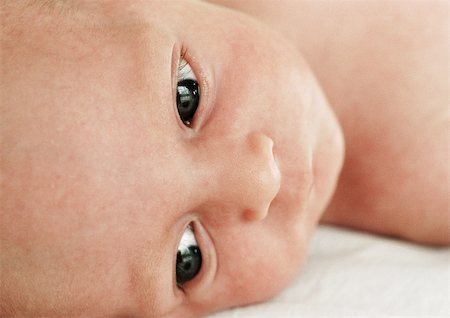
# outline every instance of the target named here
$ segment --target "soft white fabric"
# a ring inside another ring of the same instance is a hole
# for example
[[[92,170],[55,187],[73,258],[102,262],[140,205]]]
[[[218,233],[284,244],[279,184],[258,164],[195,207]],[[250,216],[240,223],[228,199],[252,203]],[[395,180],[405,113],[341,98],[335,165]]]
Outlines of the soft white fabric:
[[[320,226],[313,239],[308,259],[296,280],[290,287],[270,302],[226,311],[210,316],[210,318],[228,318],[253,317],[257,318],[292,317],[450,317],[450,249],[446,248],[436,249],[417,245],[406,242],[328,226]]]

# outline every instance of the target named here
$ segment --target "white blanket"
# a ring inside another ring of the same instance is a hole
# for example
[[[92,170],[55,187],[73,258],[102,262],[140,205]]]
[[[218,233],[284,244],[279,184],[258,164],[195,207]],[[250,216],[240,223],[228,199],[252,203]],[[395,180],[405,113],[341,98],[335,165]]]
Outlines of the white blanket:
[[[261,304],[226,311],[210,316],[210,318],[228,318],[253,317],[257,318],[290,317],[441,317],[450,317],[450,248],[430,248],[401,241],[328,226],[320,226],[313,239],[308,259],[301,272],[291,286],[269,302]]]

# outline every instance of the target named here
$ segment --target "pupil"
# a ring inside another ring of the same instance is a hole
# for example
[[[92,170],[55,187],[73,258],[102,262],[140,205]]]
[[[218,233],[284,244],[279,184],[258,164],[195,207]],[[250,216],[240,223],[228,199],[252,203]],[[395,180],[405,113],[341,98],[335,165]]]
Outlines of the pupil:
[[[186,79],[178,82],[177,91],[177,106],[179,115],[182,121],[186,124],[190,124],[194,116],[198,106],[199,102],[199,92],[198,83],[194,80],[190,79]]]
[[[193,279],[197,275],[201,268],[202,261],[200,249],[196,246],[190,246],[182,252],[178,251],[177,255],[176,272],[176,278],[177,284],[181,285]]]

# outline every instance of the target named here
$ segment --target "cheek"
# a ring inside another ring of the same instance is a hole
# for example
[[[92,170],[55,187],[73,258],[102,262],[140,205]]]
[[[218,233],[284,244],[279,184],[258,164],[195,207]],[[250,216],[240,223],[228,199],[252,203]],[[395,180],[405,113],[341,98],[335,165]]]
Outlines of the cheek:
[[[260,227],[241,229],[226,237],[231,237],[236,239],[229,242],[219,251],[221,264],[220,268],[224,271],[220,273],[219,282],[223,288],[221,294],[227,302],[226,306],[242,305],[266,300],[277,294],[288,284],[299,269],[304,254],[303,249],[300,245],[301,241],[294,237],[287,231],[280,232],[273,227],[269,228]]]
[[[54,300],[53,306],[61,305],[76,308],[92,306],[102,315],[122,304],[132,303],[127,260],[132,259],[139,244],[149,239],[152,228],[152,211],[161,211],[162,203],[146,204],[150,197],[158,197],[159,193],[147,184],[148,171],[156,168],[144,159],[151,152],[138,144],[139,132],[131,124],[127,126],[132,120],[125,114],[104,113],[100,116],[86,116],[82,118],[75,116],[63,116],[55,110],[55,113],[47,113],[41,118],[37,115],[28,122],[23,118],[24,127],[31,127],[30,131],[16,134],[20,146],[8,152],[8,159],[2,166],[6,180],[10,180],[2,190],[2,221],[0,225],[0,236],[18,247],[13,256],[17,258],[20,251],[24,251],[19,260],[20,266],[14,266],[12,277],[21,277],[15,283],[31,294],[40,295],[39,301]],[[70,300],[71,304],[65,304],[64,300]],[[34,290],[37,285],[41,290]],[[53,124],[48,126],[47,120]]]

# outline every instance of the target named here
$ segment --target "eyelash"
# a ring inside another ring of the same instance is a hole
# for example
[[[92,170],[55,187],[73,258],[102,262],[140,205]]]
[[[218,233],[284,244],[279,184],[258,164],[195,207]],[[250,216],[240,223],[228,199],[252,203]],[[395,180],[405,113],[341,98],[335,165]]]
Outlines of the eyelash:
[[[177,81],[179,81],[185,79],[185,78],[182,73],[183,69],[189,64],[185,57],[187,53],[187,48],[183,48],[180,54],[180,59],[178,64],[177,73]],[[182,61],[184,61],[184,63],[179,63]]]

